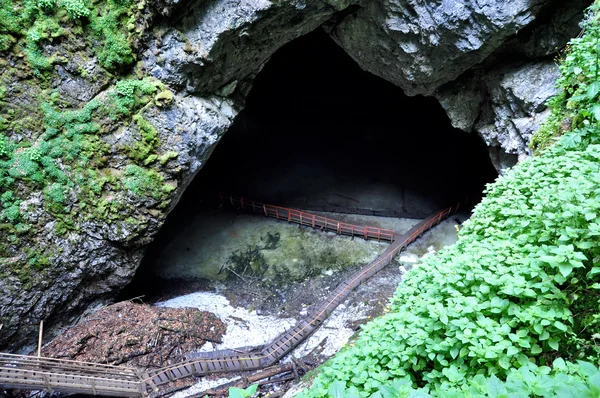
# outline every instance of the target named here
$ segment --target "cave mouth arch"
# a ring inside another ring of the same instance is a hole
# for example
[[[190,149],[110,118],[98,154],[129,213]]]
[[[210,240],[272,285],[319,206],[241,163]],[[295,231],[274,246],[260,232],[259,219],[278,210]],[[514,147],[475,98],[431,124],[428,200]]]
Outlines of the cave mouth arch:
[[[453,128],[437,99],[422,96],[408,97],[398,87],[361,69],[321,28],[285,45],[275,53],[255,79],[244,108],[216,147],[208,161],[189,186],[148,249],[132,283],[119,295],[122,299],[141,295],[152,296],[150,290],[162,285],[152,273],[164,249],[177,233],[193,221],[193,214],[214,206],[211,200],[220,191],[282,206],[314,210],[414,218],[423,218],[441,208],[471,195],[483,192],[484,185],[498,177],[481,137]]]

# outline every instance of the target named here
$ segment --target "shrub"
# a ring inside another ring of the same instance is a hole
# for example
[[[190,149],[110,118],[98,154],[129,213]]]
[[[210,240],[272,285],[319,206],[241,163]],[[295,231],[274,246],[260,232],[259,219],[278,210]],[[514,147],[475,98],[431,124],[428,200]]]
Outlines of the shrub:
[[[552,114],[539,130],[532,138],[530,145],[535,151],[539,152],[553,143],[556,138],[573,129],[583,127],[585,121],[596,120],[600,119],[600,105],[597,100],[600,93],[600,26],[597,19],[600,3],[596,2],[588,9],[583,25],[587,33],[579,38],[573,39],[567,47],[559,61],[561,76],[557,83],[560,93],[548,102]]]
[[[600,237],[600,147],[600,130],[589,145],[572,149],[567,135],[557,147],[543,155],[521,163],[489,187],[486,198],[477,206],[471,219],[465,223],[456,245],[424,260],[421,266],[407,275],[393,299],[391,313],[366,325],[355,347],[338,356],[325,367],[306,396],[322,396],[336,380],[355,387],[362,396],[368,396],[398,379],[407,379],[415,386],[444,390],[459,390],[467,387],[469,381],[480,374],[505,378],[512,371],[530,363],[549,365],[558,355],[572,360],[572,345],[597,325],[575,324],[570,308],[591,297],[592,306],[582,306],[596,316],[598,312]],[[587,343],[598,348],[590,338]],[[581,354],[595,354],[593,350]]]

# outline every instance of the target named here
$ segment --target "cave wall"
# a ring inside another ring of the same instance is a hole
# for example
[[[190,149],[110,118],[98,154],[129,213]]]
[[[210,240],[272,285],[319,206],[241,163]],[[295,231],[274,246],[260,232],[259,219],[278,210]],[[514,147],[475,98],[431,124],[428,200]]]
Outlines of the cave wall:
[[[490,157],[499,172],[529,155],[528,141],[547,115],[544,102],[555,93],[554,82],[559,76],[552,57],[579,33],[583,10],[592,3],[588,0],[577,0],[567,3],[555,0],[483,1],[455,1],[390,0],[384,1],[326,2],[243,2],[242,8],[232,12],[227,3],[202,2],[188,10],[177,24],[165,28],[163,39],[148,50],[146,61],[153,75],[193,93],[218,92],[243,99],[251,86],[251,81],[267,59],[283,44],[321,25],[327,29],[331,36],[362,68],[399,86],[409,95],[434,95],[445,108],[455,127],[479,134],[489,147]]]
[[[103,144],[101,154],[88,160],[112,183],[101,185],[93,200],[82,201],[87,182],[70,187],[61,205],[69,211],[69,228],[56,229],[65,219],[49,210],[48,187],[19,180],[21,223],[32,226],[26,233],[0,230],[1,247],[0,312],[0,349],[17,351],[33,342],[39,319],[47,320],[49,336],[81,315],[86,308],[108,302],[132,277],[148,244],[241,109],[255,77],[272,54],[284,44],[321,26],[362,68],[401,87],[408,94],[434,95],[446,110],[455,127],[480,134],[489,147],[492,158],[500,171],[528,153],[526,143],[537,125],[544,119],[544,100],[554,92],[553,83],[557,75],[551,58],[578,30],[583,8],[592,1],[518,0],[508,3],[502,0],[338,0],[242,0],[159,0],[135,3],[136,13],[143,13],[131,27],[134,54],[127,67],[110,71],[94,48],[104,44],[74,35],[47,38],[41,51],[54,58],[41,87],[39,77],[26,64],[26,56],[14,45],[0,64],[2,104],[9,102],[14,118],[31,118],[31,125],[5,128],[2,134],[17,143],[42,141],[44,116],[38,98],[55,90],[60,95],[60,109],[80,109],[94,99],[110,98],[118,88],[119,75],[153,76],[166,85],[146,106],[136,108],[136,118],[124,120],[103,118],[98,138]],[[160,201],[119,182],[135,176],[123,173],[133,163],[164,183],[160,188]],[[156,128],[156,156],[137,160],[120,150],[141,141],[145,130],[140,117]],[[44,251],[43,271],[22,280],[20,272],[32,262],[32,247]],[[60,159],[54,160],[68,175],[72,170]]]

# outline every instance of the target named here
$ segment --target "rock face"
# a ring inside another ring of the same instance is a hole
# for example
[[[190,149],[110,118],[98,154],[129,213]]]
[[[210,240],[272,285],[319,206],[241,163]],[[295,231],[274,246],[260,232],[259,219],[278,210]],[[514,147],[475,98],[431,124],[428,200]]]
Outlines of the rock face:
[[[545,61],[496,71],[487,75],[485,81],[489,95],[489,100],[475,129],[482,137],[490,149],[490,154],[497,169],[501,170],[513,165],[525,155],[531,154],[528,145],[532,136],[550,113],[545,104],[548,99],[557,93],[554,84],[560,75],[558,69],[552,61]],[[494,150],[497,155],[499,159],[494,159]]]
[[[0,279],[0,289],[6,293],[0,297],[0,306],[2,318],[2,346],[13,350],[31,341],[38,321],[43,319],[50,328],[47,336],[52,336],[56,327],[70,323],[86,310],[110,301],[118,291],[131,280],[142,258],[145,246],[162,225],[168,209],[158,209],[155,199],[124,193],[110,193],[105,197],[108,203],[128,202],[134,205],[116,219],[95,218],[76,224],[76,228],[64,235],[57,230],[56,222],[44,209],[44,202],[42,193],[32,193],[28,200],[21,202],[22,212],[28,216],[22,221],[43,227],[37,232],[36,243],[42,247],[50,247],[60,252],[40,279],[33,277],[36,283],[33,287],[14,275]],[[171,207],[175,205],[177,198],[200,169],[219,139],[229,127],[237,113],[229,100],[216,97],[201,98],[177,94],[168,108],[151,107],[142,114],[157,129],[166,162],[162,172],[171,186],[179,188],[174,191]],[[133,124],[123,126],[105,138],[113,148],[125,147],[138,139],[139,129]],[[111,159],[111,169],[120,179],[127,166],[116,152]],[[2,266],[17,266],[24,259],[17,256],[3,259]],[[106,206],[105,202],[95,206]]]
[[[386,0],[371,2],[352,17],[344,19],[331,31],[339,44],[365,69],[401,87],[410,95],[421,94],[430,95],[441,85],[456,78],[476,64],[482,61],[495,50],[508,38],[532,22],[548,0],[482,1],[450,0]]]
[[[579,23],[582,18],[582,10],[589,5],[588,1],[577,0],[568,4],[561,3],[553,4],[542,10],[538,20],[506,41],[484,61],[474,66],[457,79],[438,88],[434,94],[446,111],[454,127],[469,132],[477,132],[488,145],[490,157],[497,170],[501,172],[530,154],[528,144],[532,136],[548,115],[545,102],[556,93],[555,82],[559,76],[559,72],[552,58],[556,51],[564,47],[570,38],[576,36],[580,30]]]
[[[145,61],[152,75],[172,85],[197,93],[219,93],[229,96],[243,80],[257,72],[273,53],[284,44],[315,29],[331,17],[336,11],[349,5],[344,1],[310,1],[300,0],[273,2],[266,0],[253,0],[245,1],[227,0],[225,1],[204,1],[189,9],[185,9],[185,13],[175,26],[162,26],[158,28],[162,37],[149,44],[150,48],[145,54]]]
[[[453,126],[465,131],[477,131],[489,147],[490,157],[497,170],[501,171],[514,165],[517,161],[530,154],[528,144],[531,137],[548,115],[549,111],[545,104],[548,99],[556,94],[555,83],[559,76],[558,68],[551,60],[519,64],[512,64],[486,72],[480,71],[469,74],[439,90],[436,95],[449,117]]]
[[[111,300],[133,275],[143,255],[144,249],[239,111],[257,73],[278,47],[322,25],[361,67],[397,85],[410,94],[436,95],[455,127],[480,134],[490,148],[490,153],[499,171],[527,154],[527,141],[545,116],[544,101],[552,94],[557,72],[550,57],[578,32],[582,11],[591,1],[533,0],[315,0],[155,0],[151,10],[145,0],[138,0],[130,12],[131,22],[112,35],[93,33],[93,27],[109,25],[76,23],[72,27],[90,35],[71,34],[58,30],[38,30],[47,25],[24,26],[20,32],[0,33],[0,291],[0,350],[19,351],[33,342],[38,321],[45,320],[50,335],[88,309]],[[88,18],[99,18],[107,13],[101,0]],[[106,44],[98,39],[104,35],[116,41]],[[58,11],[57,18],[67,19],[67,10]],[[36,40],[24,45],[16,45],[18,40]],[[107,48],[117,49],[110,55],[103,52]]]

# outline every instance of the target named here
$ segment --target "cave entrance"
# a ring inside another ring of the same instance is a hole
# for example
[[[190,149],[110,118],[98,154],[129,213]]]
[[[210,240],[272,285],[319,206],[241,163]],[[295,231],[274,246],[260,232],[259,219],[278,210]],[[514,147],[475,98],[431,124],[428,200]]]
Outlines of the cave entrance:
[[[487,148],[479,137],[453,128],[443,109],[434,98],[406,96],[401,89],[363,70],[323,31],[319,29],[286,45],[276,52],[256,78],[245,107],[218,145],[204,167],[190,185],[148,251],[133,283],[125,292],[125,296],[150,295],[157,286],[165,286],[153,271],[161,267],[162,252],[184,233],[192,223],[202,223],[202,212],[214,212],[214,205],[206,200],[221,191],[273,204],[307,210],[365,214],[393,217],[423,218],[441,208],[482,190],[485,184],[497,176],[489,158]],[[195,251],[197,245],[191,241],[180,250]],[[209,239],[209,230],[198,235],[198,239]],[[184,277],[188,285],[192,281]]]

